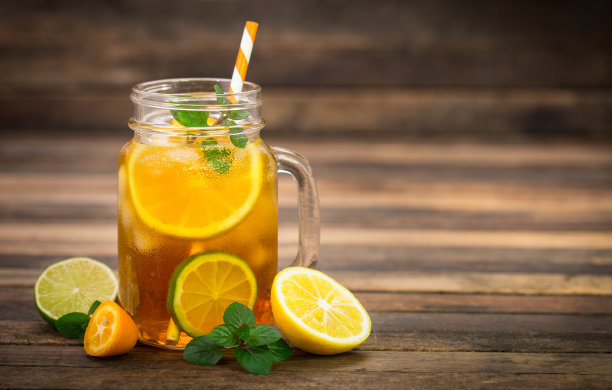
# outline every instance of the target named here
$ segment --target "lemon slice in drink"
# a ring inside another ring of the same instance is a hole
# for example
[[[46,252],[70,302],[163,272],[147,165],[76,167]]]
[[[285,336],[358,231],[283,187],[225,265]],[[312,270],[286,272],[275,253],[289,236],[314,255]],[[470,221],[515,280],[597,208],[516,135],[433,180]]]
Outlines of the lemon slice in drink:
[[[307,352],[323,355],[329,355],[349,351],[366,340],[370,333],[371,325],[369,315],[358,300],[351,292],[328,276],[316,270],[300,267],[291,267],[283,270],[275,277],[272,288],[271,299],[272,310],[277,326],[293,345]]]
[[[240,258],[229,253],[217,252],[207,252],[193,255],[181,263],[175,270],[171,279],[169,289],[167,301],[167,307],[175,323],[191,337],[197,337],[209,333],[215,327],[223,323],[223,315],[227,307],[234,302],[238,302],[252,309],[257,297],[257,285],[255,275],[247,263]]]
[[[134,142],[128,158],[128,181],[133,204],[137,213],[146,225],[160,232],[176,237],[192,239],[206,239],[227,231],[242,221],[251,210],[256,202],[262,186],[264,161],[258,148],[259,141],[240,148],[226,146],[226,151],[231,154],[231,164],[227,170],[221,173],[217,172],[206,158],[197,143],[168,147],[142,144]]]
[[[100,301],[115,300],[118,292],[118,282],[112,270],[106,265],[98,261],[84,257],[76,257],[57,262],[45,269],[36,282],[34,292],[36,306],[43,319],[53,326],[56,320],[65,314],[73,312],[87,313],[93,302]]]

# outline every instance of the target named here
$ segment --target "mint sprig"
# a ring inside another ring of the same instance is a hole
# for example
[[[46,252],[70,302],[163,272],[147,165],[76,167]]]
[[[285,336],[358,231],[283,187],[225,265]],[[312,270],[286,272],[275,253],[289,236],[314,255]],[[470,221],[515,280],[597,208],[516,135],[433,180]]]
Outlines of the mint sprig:
[[[59,318],[55,323],[56,329],[65,337],[73,339],[78,339],[80,343],[83,343],[86,330],[92,315],[100,304],[100,302],[96,300],[91,306],[87,314],[76,312],[67,313]]]
[[[230,140],[235,147],[244,148],[248,145],[248,138],[241,127],[238,127],[235,121],[245,119],[251,114],[246,110],[228,110],[221,110],[219,117],[212,126],[216,126],[221,124],[230,128]],[[214,170],[222,174],[226,173],[231,166],[232,161],[231,156],[231,152],[226,148],[216,147],[217,142],[212,137],[200,143],[200,148],[202,149],[207,160]],[[209,115],[209,111],[197,111],[188,109],[199,108],[202,106],[183,104],[179,104],[180,110],[171,110],[171,115],[182,125],[186,127],[196,127],[200,128],[211,127],[208,123]],[[218,84],[214,84],[214,88],[217,95],[217,105],[230,107],[233,103],[225,96],[225,93]],[[204,131],[202,135],[207,134]]]
[[[198,144],[208,162],[213,169],[220,174],[224,174],[228,172],[231,166],[233,159],[232,152],[227,148],[220,146],[212,136],[202,141]]]
[[[242,128],[238,127],[235,121],[247,118],[250,115],[248,111],[244,110],[228,110],[222,112],[215,124],[222,123],[226,126],[230,127],[230,139],[233,145],[239,148],[245,148],[248,142],[248,139]],[[217,105],[226,105],[231,106],[232,102],[224,96],[225,93],[218,84],[214,84],[214,88],[217,95]]]
[[[217,104],[222,105],[230,105],[232,104],[230,100],[224,96],[226,94],[225,93],[218,84],[214,84],[214,88],[217,95]]]
[[[175,119],[184,126],[189,127],[208,127],[208,121],[209,113],[206,111],[175,110],[174,110],[171,110],[171,113],[174,118]],[[181,105],[181,107],[190,108],[197,107],[195,106],[185,105]]]
[[[224,324],[217,326],[209,334],[195,338],[187,344],[183,353],[184,359],[191,363],[201,365],[214,365],[220,360],[226,350],[233,350],[237,361],[248,372],[260,375],[268,375],[274,362],[280,362],[285,360],[291,355],[292,351],[285,341],[281,339],[281,334],[272,326],[261,324],[257,325],[253,312],[247,307],[234,301],[224,312]]]

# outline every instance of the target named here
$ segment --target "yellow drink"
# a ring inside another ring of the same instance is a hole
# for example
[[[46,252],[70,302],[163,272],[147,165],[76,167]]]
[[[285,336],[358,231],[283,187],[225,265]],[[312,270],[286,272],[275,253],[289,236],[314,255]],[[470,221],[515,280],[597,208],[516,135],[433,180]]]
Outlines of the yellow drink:
[[[277,172],[287,173],[296,179],[299,192],[299,244],[293,266],[313,267],[317,263],[319,244],[319,210],[316,184],[308,162],[303,156],[282,148],[270,148],[259,138],[263,125],[261,88],[256,84],[245,81],[241,92],[226,94],[230,87],[229,79],[192,78],[157,80],[135,85],[130,96],[135,108],[129,123],[135,137],[121,149],[118,164],[118,226],[119,302],[137,323],[141,342],[160,347],[183,348],[195,336],[207,334],[222,321],[223,313],[233,301],[252,307],[258,323],[274,324],[270,301],[272,283],[277,271],[278,219],[277,192]]]
[[[151,345],[170,347],[184,347],[191,337],[181,331],[179,342],[166,335],[170,319],[166,304],[170,279],[177,265],[194,253],[217,251],[230,253],[246,261],[256,276],[257,284],[257,298],[254,310],[258,323],[273,324],[273,318],[270,308],[270,294],[272,282],[277,270],[277,216],[276,163],[268,148],[258,137],[249,141],[245,148],[237,148],[231,145],[227,136],[216,137],[216,143],[231,153],[229,170],[221,173],[206,157],[201,144],[207,137],[182,138],[178,143],[153,142],[148,144],[132,140],[125,145],[119,156],[119,198],[118,202],[120,303],[133,317],[138,326],[140,340]]]

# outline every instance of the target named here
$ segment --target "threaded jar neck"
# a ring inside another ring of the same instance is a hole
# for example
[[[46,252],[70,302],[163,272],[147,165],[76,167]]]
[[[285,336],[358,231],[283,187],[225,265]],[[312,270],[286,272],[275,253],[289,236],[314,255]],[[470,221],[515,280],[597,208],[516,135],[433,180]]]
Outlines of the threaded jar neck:
[[[254,136],[265,126],[261,111],[263,103],[260,85],[248,82],[244,82],[243,91],[238,93],[219,93],[214,89],[217,84],[221,91],[227,91],[230,85],[230,79],[197,78],[185,78],[183,79],[168,79],[145,82],[134,86],[130,95],[134,110],[128,124],[135,133],[135,137],[143,139],[165,137],[222,136],[240,131],[250,136]]]

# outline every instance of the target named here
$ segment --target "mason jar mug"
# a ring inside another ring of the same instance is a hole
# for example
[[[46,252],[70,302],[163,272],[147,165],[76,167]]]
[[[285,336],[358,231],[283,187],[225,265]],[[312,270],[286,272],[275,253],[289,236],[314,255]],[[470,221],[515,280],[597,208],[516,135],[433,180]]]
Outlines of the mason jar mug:
[[[119,301],[139,326],[139,339],[146,344],[168,348],[182,348],[192,339],[181,319],[205,334],[222,322],[223,309],[233,301],[244,303],[254,311],[258,323],[274,324],[269,301],[272,283],[277,272],[278,232],[277,178],[279,172],[290,173],[298,183],[300,237],[298,253],[293,265],[313,267],[318,260],[319,240],[319,210],[316,186],[307,159],[289,150],[269,147],[259,136],[263,127],[261,87],[245,81],[242,92],[228,94],[230,79],[193,78],[151,81],[136,85],[130,95],[135,110],[129,124],[135,135],[121,150],[118,163],[118,231]],[[193,281],[183,281],[181,299],[171,302],[174,293],[173,276],[193,258],[201,259]]]

